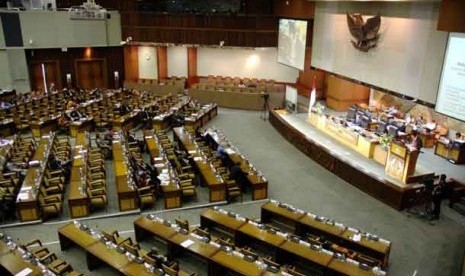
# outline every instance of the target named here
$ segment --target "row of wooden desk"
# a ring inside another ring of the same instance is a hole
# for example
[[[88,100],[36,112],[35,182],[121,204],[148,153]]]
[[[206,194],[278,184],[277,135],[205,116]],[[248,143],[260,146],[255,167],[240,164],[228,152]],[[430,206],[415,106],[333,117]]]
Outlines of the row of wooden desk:
[[[37,220],[40,218],[39,193],[47,166],[48,160],[55,138],[55,134],[54,133],[42,137],[31,161],[38,162],[38,166],[29,167],[17,197],[16,204],[20,221],[24,222],[29,221]]]
[[[136,239],[139,242],[148,237],[154,236],[167,244],[168,256],[170,258],[183,253],[190,253],[208,264],[208,275],[219,275],[230,272],[236,275],[258,276],[263,275],[285,275],[280,272],[274,273],[268,271],[255,262],[249,262],[237,255],[224,252],[220,247],[211,242],[202,242],[191,234],[186,234],[180,233],[175,227],[167,226],[160,218],[150,219],[146,217],[140,217],[134,223]]]
[[[358,234],[358,230],[348,227],[330,220],[321,219],[318,217],[296,209],[288,205],[270,201],[261,206],[261,223],[268,223],[277,221],[284,225],[288,226],[292,232],[299,236],[304,237],[308,234],[318,236],[322,236],[331,241],[339,245],[374,258],[382,262],[382,267],[387,267],[391,247],[391,243],[380,238],[376,241],[362,237],[360,241],[354,241],[353,236]]]
[[[71,223],[60,228],[58,231],[59,240],[62,251],[74,246],[80,247],[85,251],[88,270],[92,270],[105,263],[115,269],[120,275],[132,275],[136,276],[145,275],[155,275],[148,271],[144,264],[140,264],[134,261],[128,259],[126,255],[119,253],[116,249],[108,247],[105,243],[101,242],[97,237],[78,227],[75,224]]]
[[[121,211],[127,211],[134,210],[139,208],[138,195],[133,177],[130,166],[127,146],[122,133],[119,133],[119,138],[113,139],[112,147],[113,153],[114,164],[115,174],[115,183],[117,190],[119,209]]]
[[[22,255],[24,254],[23,250],[18,248],[11,251],[5,240],[0,240],[0,275],[6,275],[10,276],[16,275],[20,275],[20,273],[26,273],[22,275],[35,276],[39,276],[43,275],[43,265],[35,265],[25,260]]]
[[[160,143],[156,133],[153,130],[144,132],[144,137],[151,159],[152,164],[158,172],[160,174],[164,169],[169,170],[171,165],[165,157],[164,159],[165,152],[163,148]],[[178,177],[173,175],[170,179],[161,184],[164,200],[164,205],[166,209],[178,208],[182,206],[182,192],[180,188],[176,183],[175,177]]]
[[[324,249],[313,249],[308,243],[301,241],[294,241],[290,239],[288,233],[269,231],[263,228],[257,223],[234,216],[230,216],[226,211],[210,209],[201,214],[201,227],[206,227],[210,229],[217,227],[232,234],[234,238],[235,245],[241,247],[257,243],[273,251],[273,256],[277,263],[282,264],[292,264],[304,269],[308,269],[317,275],[351,275],[355,276],[364,275],[376,275],[375,271],[371,269],[366,270],[361,268],[357,263],[347,259],[342,260],[333,256],[333,253]]]
[[[455,164],[465,164],[465,148],[463,145],[459,147],[460,146],[452,146],[448,143],[445,142],[441,140],[438,140],[436,144],[435,150],[435,154],[453,162]]]
[[[186,151],[192,157],[197,170],[201,174],[202,182],[209,187],[209,202],[218,202],[226,200],[226,182],[220,177],[218,175],[210,163],[202,157],[202,153],[199,147],[194,138],[188,131],[186,128],[179,127],[173,129],[174,139],[179,143],[180,147]]]
[[[69,187],[69,192],[68,203],[70,212],[70,216],[73,218],[84,217],[89,215],[89,204],[90,206],[89,198],[86,192],[87,168],[87,160],[86,155],[89,154],[89,145],[90,141],[87,132],[80,132],[76,137],[76,141],[75,146],[73,152],[73,157],[74,159],[72,164],[71,171]]]
[[[259,200],[267,198],[268,186],[268,182],[266,178],[246,159],[244,155],[240,154],[237,150],[232,148],[228,141],[223,141],[217,131],[207,130],[208,140],[212,142],[215,149],[221,144],[225,147],[225,151],[228,153],[227,156],[229,158],[230,164],[235,164],[239,163],[242,171],[246,176],[249,183],[252,188],[252,200]],[[224,145],[227,144],[227,146]]]

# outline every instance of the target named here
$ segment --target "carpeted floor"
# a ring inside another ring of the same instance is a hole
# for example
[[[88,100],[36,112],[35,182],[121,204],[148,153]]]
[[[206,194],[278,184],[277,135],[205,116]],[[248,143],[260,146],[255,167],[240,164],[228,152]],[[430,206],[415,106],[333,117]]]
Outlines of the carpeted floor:
[[[392,247],[388,270],[389,275],[432,275],[459,275],[465,251],[465,229],[463,225],[463,219],[443,204],[443,213],[440,220],[434,225],[424,220],[393,209],[360,191],[324,169],[300,152],[280,136],[267,121],[261,120],[259,112],[220,109],[219,116],[212,121],[210,125],[222,130],[232,143],[234,143],[269,180],[269,197],[288,203],[306,211],[332,218],[345,224],[376,234],[392,242]],[[103,267],[90,272],[86,269],[84,252],[76,249],[60,252],[56,230],[66,222],[60,221],[41,224],[1,229],[5,233],[17,239],[27,241],[33,238],[39,238],[53,251],[59,256],[87,275],[117,275],[112,269]],[[89,219],[85,223],[103,230],[117,229],[122,235],[133,236],[133,222],[137,215],[127,215],[110,218]],[[156,215],[171,219],[180,216],[188,219],[191,225],[199,224],[199,215],[204,209],[193,209],[181,211],[158,211]],[[224,208],[249,217],[258,218],[262,202],[250,202],[242,204],[231,204]],[[189,271],[195,271],[202,275],[206,275],[206,265],[187,256],[180,259],[182,269]],[[142,248],[149,248],[155,244],[150,240],[142,243]]]

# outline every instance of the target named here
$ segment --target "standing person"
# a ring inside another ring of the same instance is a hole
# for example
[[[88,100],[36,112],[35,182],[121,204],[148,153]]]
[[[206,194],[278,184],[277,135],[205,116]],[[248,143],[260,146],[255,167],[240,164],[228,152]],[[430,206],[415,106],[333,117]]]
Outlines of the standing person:
[[[447,175],[443,174],[440,176],[440,180],[439,182],[434,188],[432,192],[433,212],[431,220],[438,220],[440,216],[440,212],[441,204],[443,198],[443,194],[446,182],[446,176]]]
[[[419,134],[418,131],[414,130],[413,130],[411,134],[411,143],[412,147],[413,147],[419,151],[423,146],[423,144]]]

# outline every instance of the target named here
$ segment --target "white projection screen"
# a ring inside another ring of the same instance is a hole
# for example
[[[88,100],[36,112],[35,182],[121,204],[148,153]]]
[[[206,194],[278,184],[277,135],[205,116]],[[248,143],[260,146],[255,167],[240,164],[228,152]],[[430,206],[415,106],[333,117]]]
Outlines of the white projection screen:
[[[307,32],[307,21],[300,20],[286,19],[280,19],[279,22],[278,53],[278,62],[304,71],[305,52]]]
[[[443,114],[465,122],[465,33],[450,33],[444,60],[442,72],[439,86],[436,107],[436,111]]]

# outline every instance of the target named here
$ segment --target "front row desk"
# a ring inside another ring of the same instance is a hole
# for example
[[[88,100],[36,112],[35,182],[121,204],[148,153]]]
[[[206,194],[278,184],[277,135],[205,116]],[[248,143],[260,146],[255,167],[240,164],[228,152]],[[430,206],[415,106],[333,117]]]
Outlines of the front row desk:
[[[439,141],[438,139],[435,149],[435,154],[444,158],[455,164],[465,164],[465,142],[459,143],[461,142],[453,142],[452,144],[448,141],[444,141],[440,139]]]
[[[336,256],[330,251],[317,247],[313,247],[309,243],[299,239],[292,239],[290,234],[278,231],[272,232],[264,229],[257,223],[235,214],[232,214],[220,209],[209,209],[201,215],[201,227],[206,228],[218,227],[234,235],[234,245],[240,247],[247,246],[251,244],[260,243],[269,250],[273,251],[273,259],[279,264],[292,264],[298,267],[304,266],[315,275],[351,275],[356,276],[373,275],[387,275],[378,267],[374,268],[368,267],[362,268],[358,262]],[[177,225],[156,217],[150,216],[139,217],[134,223],[136,239],[139,242],[149,237],[153,237],[167,244],[168,258],[187,253],[200,259],[208,264],[208,275],[219,275],[230,272],[234,275],[305,275],[300,273],[290,273],[285,266],[279,268],[261,259],[251,258],[247,253],[220,245],[217,241],[212,241],[192,232],[183,232]]]
[[[288,114],[284,110],[272,110],[270,114],[270,123],[291,143],[316,162],[351,184],[381,201],[399,210],[409,207],[412,203],[412,199],[421,185],[405,185],[417,183],[419,179],[433,175],[434,174],[414,175],[417,160],[419,152],[411,149],[401,143],[391,143],[390,147],[386,149],[379,144],[379,139],[373,136],[372,132],[364,131],[359,133],[347,127],[328,116],[313,113],[308,122],[322,132],[365,157],[369,158],[383,166],[386,177],[368,171],[352,160],[348,159],[344,154],[334,152],[314,139],[306,135],[282,118],[282,114]]]
[[[399,142],[392,142],[387,150],[379,145],[379,136],[375,136],[375,134],[369,131],[358,132],[336,121],[331,117],[314,113],[312,113],[308,121],[319,130],[323,132],[339,142],[347,146],[356,151],[363,156],[368,158],[372,158],[385,167],[385,174],[407,185],[409,177],[414,175],[419,151],[411,148],[403,143]]]

